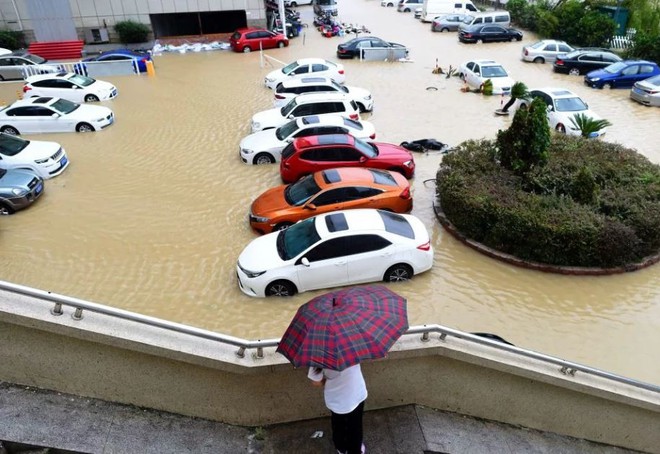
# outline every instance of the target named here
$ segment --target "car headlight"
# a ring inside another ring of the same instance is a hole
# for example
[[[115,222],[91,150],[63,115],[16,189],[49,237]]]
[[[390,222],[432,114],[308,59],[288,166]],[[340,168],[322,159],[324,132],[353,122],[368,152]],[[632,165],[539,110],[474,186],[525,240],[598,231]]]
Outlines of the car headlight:
[[[274,78],[270,78],[266,77],[266,81],[269,83],[271,83],[275,81],[275,79]]]
[[[35,160],[34,162],[37,164],[43,164],[49,161],[50,158],[46,158],[46,159]]]
[[[254,150],[248,149],[241,149],[241,152],[245,154],[250,154],[254,153]]]
[[[21,196],[27,194],[28,191],[24,190],[26,189],[18,188],[13,188],[12,191],[13,194],[19,196]]]
[[[369,95],[364,98],[366,100],[370,100],[372,99],[372,95]]]
[[[251,215],[251,219],[255,222],[260,223],[267,223],[271,220],[269,218],[265,217]]]
[[[243,269],[244,273],[250,278],[255,278],[265,274],[266,271],[251,271]]]
[[[253,122],[252,125],[253,128],[258,128],[260,127],[260,123],[258,122]]]
[[[411,168],[413,165],[413,161],[411,160],[404,162],[403,165],[409,168]]]
[[[590,78],[592,79],[588,79],[594,82],[598,81],[601,79],[599,78]]]

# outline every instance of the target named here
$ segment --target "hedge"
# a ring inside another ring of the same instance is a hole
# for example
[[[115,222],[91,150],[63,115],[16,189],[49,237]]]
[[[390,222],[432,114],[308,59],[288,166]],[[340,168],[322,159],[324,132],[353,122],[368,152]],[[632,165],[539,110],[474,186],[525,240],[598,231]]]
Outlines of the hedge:
[[[452,153],[444,157],[437,174],[437,198],[446,216],[465,236],[497,250],[528,260],[554,265],[590,267],[614,267],[638,262],[645,257],[656,254],[660,249],[660,168],[636,152],[618,144],[553,134],[546,165],[532,170],[526,175],[517,175],[499,164],[496,141],[485,140],[464,142]]]

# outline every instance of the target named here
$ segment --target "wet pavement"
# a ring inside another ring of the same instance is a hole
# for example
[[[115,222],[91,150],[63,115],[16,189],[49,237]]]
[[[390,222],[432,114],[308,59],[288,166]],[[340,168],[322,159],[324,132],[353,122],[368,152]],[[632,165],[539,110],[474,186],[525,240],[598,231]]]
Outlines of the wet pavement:
[[[333,454],[329,417],[256,428],[233,426],[212,421],[37,389],[0,382],[0,442],[16,442],[63,451],[100,454],[142,453],[277,454],[284,453]],[[573,438],[432,409],[416,405],[407,405],[388,409],[367,411],[364,417],[365,444],[368,454],[511,453],[619,454],[636,452]]]

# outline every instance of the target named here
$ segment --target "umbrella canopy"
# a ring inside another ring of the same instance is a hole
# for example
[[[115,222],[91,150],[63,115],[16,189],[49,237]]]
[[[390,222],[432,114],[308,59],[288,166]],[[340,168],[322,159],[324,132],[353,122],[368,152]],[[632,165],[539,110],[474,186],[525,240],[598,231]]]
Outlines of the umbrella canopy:
[[[406,299],[393,292],[383,285],[369,285],[371,286],[353,287],[317,296],[300,307],[280,341],[277,350],[297,367],[305,366],[325,368],[340,371],[359,363],[363,360],[383,357],[394,343],[408,328]]]

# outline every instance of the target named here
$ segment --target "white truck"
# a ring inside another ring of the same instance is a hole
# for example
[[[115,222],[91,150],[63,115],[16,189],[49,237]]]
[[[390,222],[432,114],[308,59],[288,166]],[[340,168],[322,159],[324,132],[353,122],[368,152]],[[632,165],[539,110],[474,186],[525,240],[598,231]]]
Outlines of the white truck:
[[[435,17],[445,14],[455,13],[464,14],[472,12],[477,12],[479,11],[470,0],[424,0],[422,7],[422,11],[420,19],[423,22],[432,22]]]

